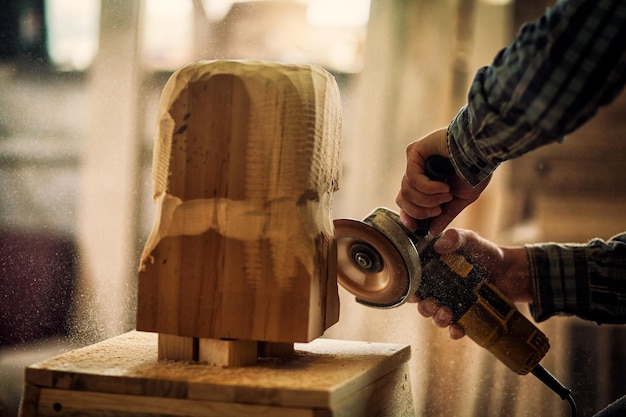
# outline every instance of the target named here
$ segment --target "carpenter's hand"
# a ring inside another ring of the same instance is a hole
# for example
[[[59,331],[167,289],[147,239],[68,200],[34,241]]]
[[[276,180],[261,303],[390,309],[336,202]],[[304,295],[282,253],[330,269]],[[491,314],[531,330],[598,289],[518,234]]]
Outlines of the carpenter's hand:
[[[478,198],[489,182],[490,177],[475,187],[471,187],[455,174],[445,183],[431,180],[425,175],[424,164],[428,157],[434,155],[441,155],[449,158],[446,141],[446,129],[439,129],[408,145],[406,152],[407,156],[407,166],[396,201],[401,210],[400,214],[402,222],[411,230],[417,229],[416,219],[432,218],[430,225],[430,231],[435,236],[442,232],[449,223],[466,207]]]
[[[473,231],[458,229],[450,229],[445,231],[433,246],[437,253],[444,254],[456,251],[464,256],[480,272],[482,276],[500,290],[502,294],[514,302],[532,302],[532,287],[530,279],[530,268],[525,248],[520,246],[514,247],[501,246],[481,237]],[[419,302],[417,308],[420,314],[426,317],[431,317],[436,325],[449,328],[449,334],[452,339],[457,339],[464,336],[464,329],[459,325],[452,322],[452,312],[449,308],[440,306],[436,299],[432,298],[421,300],[416,297],[409,301]]]

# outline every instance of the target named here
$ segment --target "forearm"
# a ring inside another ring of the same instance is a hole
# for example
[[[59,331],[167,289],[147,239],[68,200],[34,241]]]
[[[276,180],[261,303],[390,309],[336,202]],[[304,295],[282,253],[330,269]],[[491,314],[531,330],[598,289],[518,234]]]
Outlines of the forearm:
[[[559,140],[594,115],[598,107],[609,102],[619,93],[624,83],[626,21],[626,6],[617,1],[574,0],[559,2],[555,8],[547,11],[543,17],[524,26],[510,45],[499,53],[492,64],[479,70],[471,85],[467,104],[450,123],[447,136],[448,150],[457,172],[469,184],[476,185],[489,176],[502,161],[514,158],[543,145]]]
[[[505,264],[505,275],[500,279],[494,279],[494,284],[506,295],[514,302],[524,302],[528,303],[532,301],[533,297],[533,290],[530,269],[530,262],[524,247],[518,246],[516,247],[501,247]]]
[[[557,314],[574,315],[601,323],[626,323],[626,234],[622,234],[606,242],[597,238],[586,244],[546,244],[526,245],[530,267],[532,290],[531,312],[536,321],[542,321]]]

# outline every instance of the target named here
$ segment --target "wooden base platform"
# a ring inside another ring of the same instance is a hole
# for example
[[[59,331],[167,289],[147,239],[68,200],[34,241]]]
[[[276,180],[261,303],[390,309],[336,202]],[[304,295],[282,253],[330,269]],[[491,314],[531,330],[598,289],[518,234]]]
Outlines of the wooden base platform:
[[[216,367],[205,363],[157,360],[157,333],[131,332],[94,345],[72,351],[26,368],[24,396],[22,400],[21,417],[42,416],[221,416],[349,417],[362,416],[414,416],[407,360],[410,356],[410,346],[402,345],[317,339],[307,344],[295,344],[295,355],[285,358],[260,360],[256,365],[232,368]]]

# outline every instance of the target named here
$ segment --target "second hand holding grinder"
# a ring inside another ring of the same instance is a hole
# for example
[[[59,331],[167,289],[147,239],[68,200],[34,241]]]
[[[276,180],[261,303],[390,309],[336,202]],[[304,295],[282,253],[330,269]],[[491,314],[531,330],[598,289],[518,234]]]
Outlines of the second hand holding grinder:
[[[429,232],[429,220],[420,220],[416,232],[408,230],[401,222],[398,214],[386,208],[377,208],[362,221],[347,219],[334,220],[338,254],[338,282],[356,297],[356,301],[369,307],[380,308],[393,308],[401,305],[415,293],[422,299],[433,297],[442,305],[452,309],[454,321],[463,327],[467,336],[486,349],[513,371],[521,375],[531,372],[561,397],[569,402],[572,416],[575,416],[575,404],[571,396],[571,392],[539,364],[549,349],[548,338],[532,323],[496,288],[484,279],[476,268],[462,255],[455,252],[443,255],[436,253],[432,246],[435,239]],[[426,175],[433,180],[444,181],[455,172],[448,158],[434,156],[427,159],[425,166]]]

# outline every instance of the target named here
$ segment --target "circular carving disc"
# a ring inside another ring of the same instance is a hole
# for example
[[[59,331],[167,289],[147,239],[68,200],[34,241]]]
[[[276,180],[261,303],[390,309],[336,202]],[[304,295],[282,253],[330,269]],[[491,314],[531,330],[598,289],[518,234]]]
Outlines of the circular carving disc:
[[[362,222],[350,219],[336,219],[334,223],[338,254],[338,283],[355,296],[359,302],[378,307],[392,307],[403,303],[411,289],[411,284],[408,270],[404,260],[398,249],[383,233],[372,226]],[[382,270],[370,272],[360,267],[356,260],[352,248],[356,245],[364,245],[377,253],[382,261]]]

